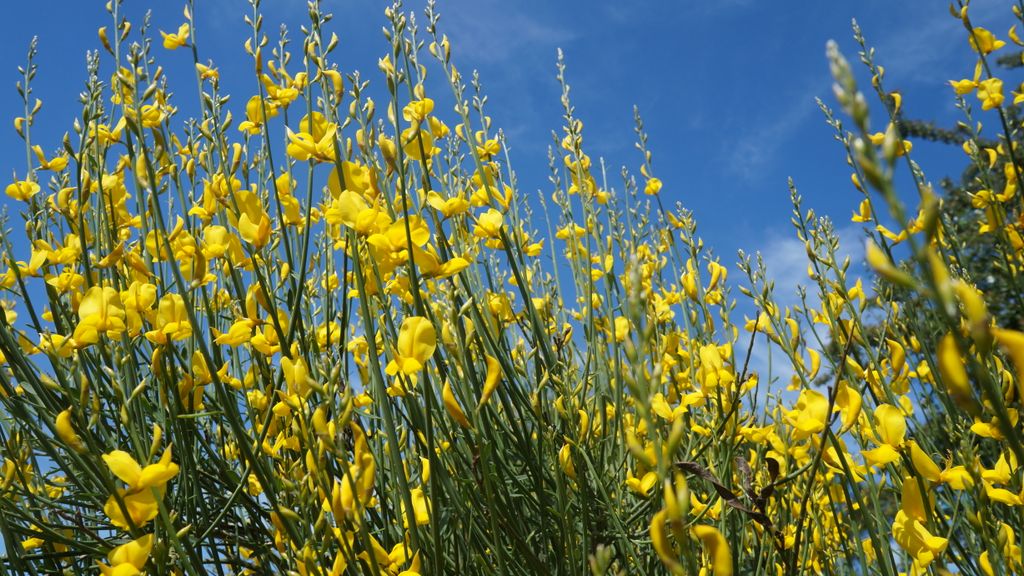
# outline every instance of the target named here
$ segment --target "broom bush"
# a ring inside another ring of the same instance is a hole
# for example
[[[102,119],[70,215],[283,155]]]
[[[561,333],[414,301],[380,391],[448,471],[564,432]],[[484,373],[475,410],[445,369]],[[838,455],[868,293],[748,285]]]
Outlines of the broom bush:
[[[201,51],[204,29],[187,1],[183,23],[130,23],[119,0],[110,0],[78,117],[62,142],[39,142],[31,131],[41,107],[32,90],[34,43],[17,85],[25,105],[13,122],[27,163],[7,186],[0,255],[0,574],[296,574],[300,575],[535,574],[703,574],[1014,574],[1023,572],[1019,536],[1024,529],[1020,405],[1024,397],[1024,334],[995,325],[986,298],[958,258],[964,243],[899,130],[901,101],[855,23],[861,73],[830,42],[827,52],[836,103],[819,103],[852,172],[854,220],[865,226],[867,273],[843,255],[833,222],[807,209],[791,183],[794,231],[806,247],[810,286],[796,306],[782,306],[761,257],[741,254],[736,264],[710,255],[688,210],[669,203],[638,112],[632,168],[610,178],[603,162],[588,155],[583,120],[576,116],[561,54],[557,70],[564,121],[549,150],[550,188],[532,195],[518,187],[503,132],[492,123],[477,76],[462,74],[434,0],[417,16],[398,3],[384,10],[384,55],[371,75],[337,68],[331,15],[313,0],[299,37],[268,35],[258,0],[250,0],[243,57],[250,61],[256,92],[233,99],[221,91],[218,69]],[[1015,43],[1024,5],[1006,8],[1008,34],[973,26],[967,1],[952,6],[963,48],[977,54],[977,67],[949,89],[972,132],[963,147],[982,187],[972,196],[998,257],[992,264],[1020,292],[1022,252],[1020,125],[1003,111],[1009,97],[988,62]],[[170,50],[192,55],[196,86],[171,88],[159,63]],[[753,368],[755,346],[775,349],[774,378]],[[193,102],[195,118],[178,113],[178,100]]]

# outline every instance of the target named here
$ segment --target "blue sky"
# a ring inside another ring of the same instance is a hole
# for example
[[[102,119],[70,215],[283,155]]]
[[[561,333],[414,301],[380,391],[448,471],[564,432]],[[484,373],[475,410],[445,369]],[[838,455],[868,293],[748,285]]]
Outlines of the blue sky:
[[[638,104],[645,119],[657,173],[665,183],[664,200],[681,202],[697,216],[702,236],[726,262],[735,262],[736,249],[762,250],[781,285],[801,279],[807,264],[790,228],[787,177],[793,176],[808,206],[833,217],[854,241],[851,254],[861,250],[848,216],[860,200],[850,184],[843,154],[813,101],[817,95],[832,104],[824,46],[833,37],[852,61],[857,62],[849,22],[856,16],[886,69],[888,88],[902,91],[907,116],[934,119],[951,126],[958,118],[946,80],[970,75],[973,60],[962,28],[948,13],[944,3],[931,1],[850,0],[769,2],[726,0],[699,3],[644,0],[609,2],[590,0],[439,0],[443,28],[453,40],[454,59],[461,70],[479,69],[494,122],[509,134],[511,155],[523,192],[548,191],[546,157],[551,131],[560,129],[559,89],[554,77],[556,48],[564,48],[577,116],[584,120],[589,154],[606,158],[613,181],[623,164],[636,171],[640,158],[634,147],[632,107]],[[50,0],[44,4],[22,1],[4,6],[9,23],[0,60],[0,109],[9,117],[0,119],[0,173],[24,172],[24,148],[10,126],[20,104],[14,85],[31,36],[40,36],[35,95],[45,102],[33,140],[52,151],[78,111],[77,95],[85,83],[85,50],[97,48],[96,28],[111,24],[100,0]],[[202,58],[213,58],[238,114],[254,87],[249,61],[241,48],[248,31],[241,18],[249,9],[245,0],[199,0],[197,34]],[[337,58],[344,71],[360,69],[368,79],[377,79],[376,60],[385,52],[383,3],[370,0],[325,0],[325,8],[337,15],[328,27],[342,38]],[[963,153],[947,146],[918,142],[913,153],[933,182],[961,170]],[[188,53],[157,50],[179,95],[177,103],[185,112],[196,105]],[[295,40],[306,17],[304,0],[264,0],[265,25],[269,34],[286,22]],[[128,0],[126,10],[137,25],[145,11],[152,8],[154,28],[172,31],[181,21],[181,2]],[[972,6],[975,24],[1008,21],[1000,13],[1010,5],[996,0],[976,0]],[[405,8],[420,11],[423,2],[412,1]]]

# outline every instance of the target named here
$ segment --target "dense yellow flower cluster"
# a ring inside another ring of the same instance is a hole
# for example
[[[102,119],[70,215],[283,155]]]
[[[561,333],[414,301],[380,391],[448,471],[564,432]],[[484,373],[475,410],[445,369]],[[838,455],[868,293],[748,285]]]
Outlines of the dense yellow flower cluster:
[[[517,189],[503,136],[455,65],[432,1],[423,26],[396,8],[386,9],[388,52],[378,63],[385,91],[379,106],[367,81],[330,63],[338,42],[318,1],[312,1],[299,51],[284,33],[272,44],[255,1],[245,48],[258,80],[236,125],[215,64],[197,60],[204,30],[187,9],[176,33],[160,32],[166,55],[154,52],[150,29],[133,29],[116,0],[108,4],[114,24],[98,31],[105,53],[91,57],[82,117],[54,156],[32,139],[32,48],[21,84],[27,115],[14,120],[30,164],[4,190],[24,219],[24,236],[0,238],[0,479],[0,573],[392,575],[445,574],[875,574],[1019,574],[1024,449],[1018,415],[1024,395],[1024,333],[998,325],[989,312],[994,302],[961,267],[957,231],[940,216],[942,204],[912,160],[916,149],[900,134],[901,95],[883,88],[884,73],[854,27],[886,117],[884,131],[873,130],[851,66],[832,44],[827,51],[838,101],[852,125],[824,110],[847,154],[859,200],[853,218],[870,236],[865,259],[879,280],[868,287],[843,260],[832,223],[805,209],[794,190],[793,224],[806,247],[813,293],[794,306],[778,305],[761,260],[742,255],[736,270],[707,252],[689,212],[662,204],[676,185],[658,178],[638,116],[639,175],[615,190],[585,151],[584,123],[575,116],[560,59],[564,130],[550,157],[552,190],[533,198]],[[1023,258],[1019,124],[987,60],[1008,43],[971,22],[966,2],[954,11],[979,59],[972,78],[950,82],[963,110],[971,93],[1005,133],[992,142],[974,134],[962,146],[980,174],[971,198],[1006,276],[1017,283]],[[200,96],[196,118],[183,120],[156,60],[192,57]],[[906,164],[921,200],[910,218],[893,182]],[[455,105],[426,90],[428,71],[442,74]],[[758,347],[781,359],[761,374],[750,361]],[[750,303],[751,317],[738,319],[736,290]]]

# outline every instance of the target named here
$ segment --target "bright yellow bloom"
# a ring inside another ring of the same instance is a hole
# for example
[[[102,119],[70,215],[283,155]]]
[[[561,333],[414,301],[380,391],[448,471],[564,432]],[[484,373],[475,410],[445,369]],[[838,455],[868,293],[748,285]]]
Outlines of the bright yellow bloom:
[[[471,428],[470,423],[465,413],[462,409],[454,395],[449,381],[446,380],[442,389],[442,400],[446,410],[453,419],[463,428]]]
[[[502,213],[495,209],[491,208],[477,218],[477,225],[474,230],[474,236],[478,238],[493,239],[499,238],[501,229],[504,221]]]
[[[32,150],[40,164],[40,169],[53,171],[54,172],[59,172],[65,168],[68,163],[68,159],[66,155],[60,155],[56,156],[51,159],[47,159],[44,154],[40,145],[34,145]]]
[[[667,520],[667,511],[663,509],[655,513],[650,523],[649,532],[653,546],[657,555],[674,576],[681,576],[687,573],[678,560],[678,555],[673,545],[665,528]]]
[[[406,318],[401,325],[396,346],[394,352],[394,358],[386,367],[387,374],[393,376],[400,372],[406,375],[414,375],[424,368],[427,361],[434,353],[437,341],[435,328],[429,319],[422,317],[415,316]]]
[[[286,148],[287,154],[299,161],[310,161],[335,162],[335,141],[337,125],[332,123],[328,123],[322,114],[314,112],[312,116],[306,116],[300,122],[300,130],[297,134],[286,127],[289,143]]]
[[[39,184],[33,181],[16,181],[8,185],[5,189],[5,193],[10,197],[16,200],[23,201],[27,201],[37,194],[40,190]]]
[[[918,475],[932,482],[939,482],[941,478],[941,471],[928,454],[923,451],[915,441],[911,440],[907,442],[914,469]]]
[[[270,238],[271,230],[271,218],[266,212],[258,195],[249,190],[241,190],[235,195],[240,212],[236,222],[239,237],[257,248],[261,248],[267,244]]]
[[[801,393],[793,410],[789,411],[785,414],[786,419],[794,428],[793,437],[798,440],[807,438],[824,430],[826,422],[829,416],[828,411],[828,398],[819,392],[805,389]]]
[[[99,569],[104,576],[134,576],[140,574],[149,558],[153,546],[154,534],[149,534],[140,538],[115,547],[108,554],[109,565],[97,562]]]
[[[333,166],[328,178],[328,187],[333,198],[337,198],[345,189],[365,196],[373,194],[373,186],[374,178],[373,173],[367,166],[354,162],[342,161],[340,172]]]
[[[267,119],[277,116],[278,112],[277,106],[271,101],[264,99],[257,95],[253,95],[246,104],[246,120],[240,123],[238,129],[250,135],[260,134]],[[266,115],[263,114],[265,109]]]
[[[863,454],[867,462],[876,465],[884,465],[898,460],[900,456],[898,451],[902,446],[906,432],[906,422],[901,409],[889,404],[882,404],[875,409],[874,413],[878,438],[880,444],[878,448],[871,450],[865,450]]]
[[[333,200],[324,215],[326,222],[332,225],[343,225],[354,230],[359,234],[369,236],[386,229],[392,224],[392,220],[385,210],[369,204],[361,194],[350,190],[344,190]]]
[[[1016,384],[1019,392],[1024,392],[1024,333],[1012,330],[1002,329],[997,328],[992,330],[992,334],[996,341],[1011,359],[1016,369]]]
[[[70,408],[59,413],[55,420],[55,426],[58,436],[62,442],[75,451],[81,453],[85,451],[86,449],[80,437],[74,429]]]
[[[982,102],[982,110],[988,110],[999,107],[1004,102],[1003,85],[1003,81],[998,78],[992,78],[978,82],[977,95],[978,99]]]
[[[303,397],[307,395],[315,381],[309,376],[309,370],[304,360],[300,357],[290,358],[286,357],[281,359],[281,367],[290,393]]]
[[[957,95],[965,95],[974,91],[978,85],[976,81],[969,79],[964,79],[957,81],[948,81]]]
[[[627,470],[626,486],[635,493],[641,496],[645,496],[649,495],[654,486],[658,483],[658,477],[656,472],[652,471],[647,472],[638,478],[633,474],[632,470]]]
[[[429,130],[423,130],[416,128],[407,128],[401,132],[401,140],[403,149],[410,158],[416,160],[428,160],[438,149],[434,147],[434,138],[432,134]]]
[[[656,177],[652,177],[647,180],[645,184],[644,191],[645,195],[657,195],[661,190],[663,185],[661,180]]]
[[[502,377],[502,371],[500,363],[497,359],[489,355],[486,355],[486,362],[487,370],[486,377],[480,400],[478,406],[482,407],[490,399],[497,387]]]
[[[711,563],[715,576],[731,576],[733,573],[733,568],[731,551],[725,538],[717,529],[712,526],[706,525],[695,525],[691,530],[696,537],[700,540]]]
[[[430,518],[429,507],[429,503],[424,493],[422,488],[418,487],[410,490],[410,494],[413,507],[413,514],[416,525],[420,526],[429,524]],[[403,498],[402,515],[404,528],[408,528],[408,517],[404,507],[404,500]]]
[[[943,384],[949,394],[956,404],[962,407],[972,406],[976,404],[967,373],[958,345],[952,333],[948,333],[940,341],[937,349],[938,365]]]
[[[571,447],[569,443],[564,443],[558,454],[558,459],[560,467],[565,474],[571,479],[576,480],[577,474],[571,452]]]
[[[142,468],[134,458],[126,452],[118,450],[102,455],[110,471],[126,484],[127,488],[117,490],[117,494],[109,497],[104,507],[104,511],[114,525],[127,530],[132,525],[140,527],[155,518],[159,511],[159,502],[162,498],[166,483],[178,474],[179,466],[171,461],[171,450],[168,446],[158,462]],[[125,505],[123,509],[119,503],[118,499]]]
[[[97,342],[100,334],[104,333],[112,337],[117,337],[126,329],[125,318],[125,311],[122,305],[119,293],[113,287],[105,287],[95,286],[87,290],[79,305],[78,312],[80,321],[75,330],[74,339],[81,344],[89,344]]]
[[[1005,41],[999,40],[987,29],[980,27],[974,27],[969,38],[970,45],[973,50],[983,55],[986,55],[1001,48],[1006,45]]]
[[[188,43],[190,32],[190,27],[188,23],[182,23],[175,33],[166,33],[161,30],[160,33],[163,39],[163,47],[169,50],[175,50],[178,48],[186,46]]]
[[[436,192],[432,191],[427,194],[426,203],[439,212],[446,218],[461,214],[467,211],[470,205],[468,201],[460,195],[445,199]]]
[[[424,98],[408,103],[402,110],[403,119],[410,123],[417,124],[423,122],[434,109],[434,101],[429,98]]]
[[[630,323],[628,319],[622,316],[619,316],[614,319],[614,331],[613,333],[615,342],[624,342],[629,337],[630,327]]]
[[[166,344],[173,341],[180,341],[192,335],[192,326],[189,320],[184,301],[180,294],[166,294],[160,300],[156,316],[155,329],[145,333],[146,338],[155,344]]]
[[[925,526],[926,516],[925,507],[927,503],[921,493],[915,478],[905,478],[903,482],[902,507],[897,513],[892,527],[893,537],[898,544],[914,559],[915,566],[922,569],[926,567],[940,555],[944,552],[948,544],[948,539],[932,535]]]

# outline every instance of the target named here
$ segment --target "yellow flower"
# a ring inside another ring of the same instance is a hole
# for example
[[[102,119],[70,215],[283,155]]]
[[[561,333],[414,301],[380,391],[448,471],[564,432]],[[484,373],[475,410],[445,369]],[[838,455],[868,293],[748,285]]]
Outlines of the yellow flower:
[[[246,120],[240,123],[238,129],[250,135],[259,134],[261,131],[267,118],[272,118],[278,115],[278,111],[277,107],[273,102],[263,99],[257,95],[253,95],[246,104]],[[266,117],[264,114],[264,107],[266,112]]]
[[[159,500],[162,499],[166,483],[178,474],[179,466],[171,461],[171,450],[168,446],[158,462],[142,468],[134,458],[126,452],[118,450],[103,455],[103,459],[113,474],[127,484],[127,488],[117,490],[117,494],[109,497],[104,507],[105,512],[115,526],[128,530],[131,525],[140,527],[152,520],[159,512]],[[118,503],[119,498],[123,502],[124,508]]]
[[[907,444],[914,469],[918,475],[932,482],[940,482],[942,472],[927,453],[922,450],[914,440],[909,440]]]
[[[81,439],[74,429],[70,408],[59,413],[55,420],[55,426],[58,436],[62,442],[77,452],[81,453],[85,451],[85,447]]]
[[[661,180],[656,177],[651,177],[646,181],[644,189],[644,193],[648,195],[657,195],[661,190],[663,185]]]
[[[497,387],[502,375],[502,371],[500,363],[497,359],[489,355],[486,355],[487,374],[478,407],[482,407],[490,399]]]
[[[878,448],[871,450],[865,450],[863,454],[867,462],[876,465],[884,465],[898,460],[900,456],[898,450],[903,444],[907,426],[901,408],[888,404],[882,404],[875,409],[874,413],[876,424],[876,430],[880,444]]]
[[[470,423],[465,413],[462,409],[454,395],[449,381],[446,380],[443,386],[442,393],[442,399],[446,410],[453,419],[463,428],[471,428]]]
[[[733,572],[732,555],[725,537],[713,526],[705,525],[695,525],[691,530],[696,537],[700,540],[702,544],[714,570],[715,576],[731,576]]]
[[[714,344],[702,345],[699,351],[700,365],[698,376],[703,391],[709,393],[720,386],[727,387],[731,385],[735,379],[733,372],[727,367],[720,347]]]
[[[219,71],[215,68],[212,67],[212,62],[210,66],[209,66],[196,62],[195,67],[200,76],[202,80],[209,80],[207,79],[219,80]]]
[[[153,307],[157,300],[157,288],[153,284],[135,281],[125,290],[121,292],[120,298],[125,310],[127,327],[130,335],[137,335],[141,330],[144,317],[149,318]]]
[[[356,192],[363,195],[371,195],[373,191],[373,174],[367,166],[355,162],[343,161],[341,165],[340,174],[338,169],[332,168],[328,178],[328,187],[333,198],[337,199],[344,190]]]
[[[649,471],[638,478],[633,474],[632,470],[627,470],[626,486],[635,493],[641,496],[645,496],[649,495],[654,486],[658,483],[657,473],[653,471]]]
[[[375,503],[372,495],[376,468],[374,458],[368,447],[365,433],[356,424],[352,423],[348,426],[352,433],[354,449],[353,462],[349,464],[343,478],[335,481],[331,496],[331,509],[338,518],[351,517],[358,511]]]
[[[474,230],[474,236],[480,238],[497,239],[500,235],[500,231],[503,224],[503,217],[502,213],[495,209],[491,208],[477,218],[477,225]]]
[[[97,562],[99,569],[104,576],[133,576],[140,574],[149,558],[153,545],[154,534],[149,534],[140,538],[113,548],[109,553],[107,558],[110,565]]]
[[[145,337],[155,344],[166,344],[172,341],[180,341],[192,335],[192,327],[188,317],[187,312],[183,298],[178,294],[166,294],[159,302],[154,330],[145,333]]]
[[[323,216],[329,225],[342,225],[354,230],[360,235],[369,236],[380,232],[386,229],[392,224],[392,220],[385,210],[370,205],[359,193],[349,190],[344,190],[333,200]]]
[[[625,341],[629,337],[630,327],[630,323],[628,319],[622,316],[617,316],[614,321],[614,341],[620,343]]]
[[[469,208],[470,204],[465,198],[460,195],[445,199],[435,191],[432,191],[427,194],[426,203],[439,212],[446,218],[450,218],[453,216],[464,213]]]
[[[436,347],[436,331],[430,320],[426,318],[417,316],[405,318],[400,328],[394,359],[386,367],[387,374],[393,376],[400,372],[406,375],[414,375],[423,369],[427,361],[433,354]]]
[[[305,362],[302,358],[297,356],[293,359],[288,357],[282,358],[281,365],[285,380],[290,393],[295,394],[301,397],[305,397],[311,389],[311,385],[316,382],[310,377],[308,368]]]
[[[271,232],[271,219],[264,209],[259,196],[251,190],[242,190],[235,194],[240,213],[237,218],[236,225],[239,235],[243,240],[257,248],[261,248],[266,245],[269,240]]]
[[[486,138],[485,132],[481,130],[475,133],[476,146],[475,147],[477,154],[481,159],[483,161],[487,161],[500,152],[500,144],[497,139],[490,138]]]
[[[98,342],[99,334],[104,333],[112,337],[118,336],[126,329],[125,320],[125,311],[121,302],[119,293],[113,287],[105,287],[95,286],[87,290],[79,305],[78,312],[80,321],[75,330],[74,339],[81,344],[89,344]]]
[[[1001,348],[1006,352],[1011,359],[1016,369],[1016,384],[1019,392],[1024,392],[1024,333],[1019,332],[1012,330],[996,328],[992,330],[992,335]]]
[[[665,529],[665,525],[667,520],[667,511],[663,509],[655,513],[650,524],[649,532],[654,549],[661,560],[673,575],[682,575],[686,573],[678,560],[678,555]]]
[[[985,55],[1001,48],[1006,45],[1005,41],[998,40],[989,30],[981,27],[974,27],[969,40],[970,45],[973,50],[981,54]]]
[[[300,130],[297,134],[286,127],[289,143],[286,148],[287,154],[297,160],[302,161],[316,160],[326,162],[335,162],[335,137],[337,129],[337,125],[327,122],[325,116],[315,111],[312,116],[307,115],[300,122]]]
[[[424,494],[422,488],[418,487],[410,490],[410,494],[412,502],[413,514],[416,525],[420,526],[429,524],[430,517],[428,500]],[[403,499],[402,510],[403,526],[408,529],[408,517],[405,508]]]
[[[190,27],[188,23],[182,23],[179,27],[176,33],[166,33],[161,30],[160,33],[163,39],[163,46],[169,50],[175,50],[178,48],[186,46],[188,42],[190,33]]]
[[[950,396],[958,406],[970,408],[976,407],[976,402],[959,348],[953,333],[948,333],[940,340],[937,350],[938,366],[942,382]]]
[[[401,132],[401,140],[403,149],[408,156],[415,160],[428,160],[435,153],[434,140],[432,133],[426,130],[421,130],[417,128],[407,128]]]
[[[571,447],[569,443],[564,443],[562,448],[559,450],[558,457],[560,467],[565,474],[571,479],[575,480],[577,475],[571,452]]]
[[[913,557],[915,566],[921,569],[925,568],[945,550],[948,544],[948,539],[937,536],[933,536],[924,525],[926,519],[925,500],[921,493],[916,478],[905,478],[903,482],[902,507],[897,513],[892,528],[894,540],[908,553]]]
[[[1003,81],[998,78],[992,78],[978,82],[977,97],[982,103],[982,110],[989,110],[1000,106],[1004,102],[1003,85]]]
[[[43,153],[41,146],[35,145],[32,150],[40,164],[40,169],[53,171],[54,172],[59,172],[67,166],[68,160],[66,155],[60,155],[48,160]]]
[[[786,419],[794,428],[793,437],[798,440],[804,439],[824,430],[828,416],[828,398],[819,392],[805,389],[801,393],[793,410],[785,414]]]
[[[425,98],[409,102],[403,109],[403,119],[410,123],[417,124],[425,120],[433,110],[434,106],[434,101],[429,98]]]
[[[866,198],[860,201],[860,205],[857,210],[853,215],[852,221],[857,222],[866,222],[871,220],[871,202]]]
[[[16,181],[10,184],[6,187],[5,192],[8,196],[16,200],[27,201],[34,196],[40,191],[40,187],[38,183],[26,180],[24,181]]]
[[[968,79],[962,79],[958,81],[948,81],[957,95],[965,95],[971,93],[979,85],[974,80]]]
[[[224,226],[214,225],[205,228],[203,232],[203,244],[202,251],[204,256],[209,260],[220,257],[227,253],[231,247],[231,241],[238,238]]]

